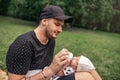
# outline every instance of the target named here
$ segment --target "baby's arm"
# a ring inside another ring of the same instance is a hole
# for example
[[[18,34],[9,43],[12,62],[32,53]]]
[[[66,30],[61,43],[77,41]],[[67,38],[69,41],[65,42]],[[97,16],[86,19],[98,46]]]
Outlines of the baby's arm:
[[[64,74],[63,70],[61,70],[55,75],[61,76],[59,77],[64,76]]]

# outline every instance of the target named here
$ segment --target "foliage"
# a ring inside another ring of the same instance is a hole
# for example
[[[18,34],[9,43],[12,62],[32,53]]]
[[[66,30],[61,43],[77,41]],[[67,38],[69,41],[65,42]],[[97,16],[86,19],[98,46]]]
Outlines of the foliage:
[[[112,27],[111,25],[113,17],[116,13],[117,10],[113,8],[113,4],[114,5],[116,0],[88,0],[90,1],[86,0],[73,0],[75,1],[67,0],[10,0],[12,1],[8,0],[10,1],[10,5],[9,5],[7,14],[11,16],[12,16],[24,19],[36,21],[37,20],[39,20],[39,16],[41,11],[45,5],[53,4],[54,5],[58,5],[63,8],[66,14],[71,15],[74,17],[74,20],[72,25],[74,26],[83,27],[89,28],[95,30],[97,29],[107,31],[112,31],[113,28],[110,27]],[[6,1],[4,0],[0,0],[0,2],[2,1]],[[3,10],[5,10],[4,8]],[[120,32],[119,30],[118,32]]]
[[[17,17],[24,19],[32,20],[36,20],[35,17],[36,19],[36,14],[34,13],[39,13],[34,10],[36,10],[35,6],[36,8],[35,4],[36,6],[35,0],[33,3],[33,0],[11,0],[10,4],[11,4],[9,7],[8,14],[12,16]],[[39,6],[39,8],[40,8],[40,7]],[[14,15],[13,16],[13,14],[14,14]]]
[[[110,28],[111,32],[120,32],[120,12],[119,10],[116,14],[116,16],[115,14],[112,20]]]
[[[1,61],[0,62],[0,68],[4,69],[3,68],[5,69],[4,64],[5,66],[5,62]]]
[[[7,10],[9,5],[10,0],[0,0],[0,14],[5,15],[6,15]]]
[[[110,28],[109,24],[111,23],[112,18],[115,13],[115,9],[114,11],[113,6],[114,1],[112,0],[89,0],[91,1],[85,0],[76,0],[76,2],[74,2],[78,4],[71,4],[72,5],[76,7],[74,8],[75,7],[69,9],[74,9],[76,10],[71,13],[75,16],[75,18],[76,20],[74,24],[77,24],[82,26],[86,26],[86,27],[95,29],[97,28],[102,29],[99,27],[103,27],[102,26],[106,28],[105,26],[107,26],[107,30],[109,31],[109,26]],[[103,24],[107,24],[105,25],[99,26],[98,23]]]
[[[11,0],[11,1],[8,12],[9,15],[17,17],[24,19],[33,20],[38,20],[39,18],[40,13],[44,6],[50,4],[54,3],[55,1],[54,0],[50,2],[50,0],[35,0],[37,1],[31,0]],[[59,1],[58,3],[55,4],[58,4],[59,3],[60,5]]]

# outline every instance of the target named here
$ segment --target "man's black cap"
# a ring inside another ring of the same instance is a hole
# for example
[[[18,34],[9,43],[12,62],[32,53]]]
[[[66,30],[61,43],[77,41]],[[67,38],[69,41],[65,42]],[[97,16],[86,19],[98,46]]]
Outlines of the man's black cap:
[[[40,18],[40,20],[44,18],[52,18],[60,20],[64,20],[66,24],[67,23],[71,23],[73,20],[74,19],[70,16],[65,15],[63,10],[58,6],[51,5],[47,5],[43,10],[41,13]]]

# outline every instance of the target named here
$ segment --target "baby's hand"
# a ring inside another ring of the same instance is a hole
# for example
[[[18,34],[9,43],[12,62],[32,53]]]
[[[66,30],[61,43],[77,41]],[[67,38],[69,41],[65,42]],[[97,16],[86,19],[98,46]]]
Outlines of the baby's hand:
[[[60,77],[64,76],[64,73],[62,69],[61,71],[59,71],[56,75],[60,76]]]

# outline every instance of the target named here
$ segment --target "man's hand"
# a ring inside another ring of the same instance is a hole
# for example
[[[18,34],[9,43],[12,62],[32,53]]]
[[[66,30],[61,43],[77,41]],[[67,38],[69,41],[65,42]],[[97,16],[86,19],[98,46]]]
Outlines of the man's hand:
[[[53,60],[53,61],[49,67],[50,69],[51,67],[51,71],[55,74],[57,73],[69,64],[68,55],[68,50],[67,49],[63,49],[59,52],[57,53],[59,54],[55,55],[55,56]]]

